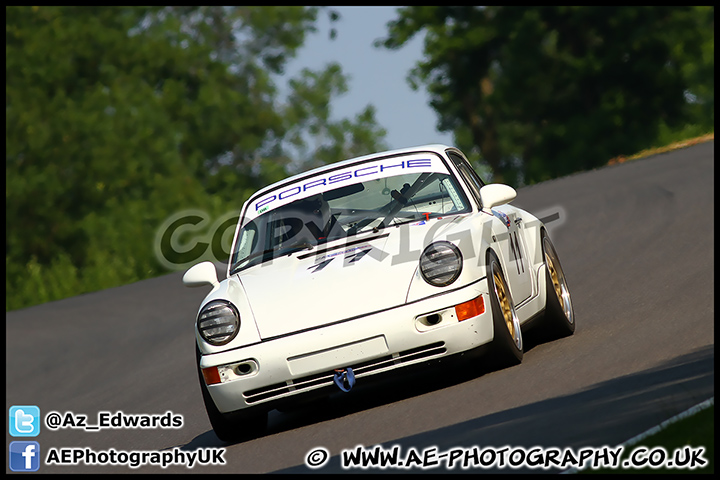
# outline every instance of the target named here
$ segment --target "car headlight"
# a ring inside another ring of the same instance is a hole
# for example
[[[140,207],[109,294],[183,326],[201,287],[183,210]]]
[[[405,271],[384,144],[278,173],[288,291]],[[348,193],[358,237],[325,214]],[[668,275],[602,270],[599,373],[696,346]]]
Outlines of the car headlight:
[[[462,256],[459,250],[454,244],[444,241],[431,243],[423,252],[420,258],[420,272],[424,280],[431,285],[440,287],[449,285],[455,281],[460,274],[462,267]]]
[[[198,330],[202,338],[211,345],[217,346],[226,344],[234,338],[238,331],[240,323],[239,314],[235,306],[230,302],[223,300],[215,300],[210,302],[202,308],[197,318],[197,324]]]

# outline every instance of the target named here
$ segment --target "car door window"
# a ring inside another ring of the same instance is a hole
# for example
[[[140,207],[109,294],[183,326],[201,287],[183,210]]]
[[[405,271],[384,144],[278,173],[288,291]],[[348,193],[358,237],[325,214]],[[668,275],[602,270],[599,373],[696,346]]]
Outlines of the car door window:
[[[480,190],[485,184],[466,160],[460,156],[450,151],[448,155],[468,186],[478,205],[482,208],[480,197]]]

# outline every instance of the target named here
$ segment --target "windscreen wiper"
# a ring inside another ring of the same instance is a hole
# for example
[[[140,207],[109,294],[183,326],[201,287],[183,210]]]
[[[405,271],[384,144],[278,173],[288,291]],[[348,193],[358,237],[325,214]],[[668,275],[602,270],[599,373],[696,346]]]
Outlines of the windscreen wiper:
[[[403,188],[403,192],[392,191],[391,194],[396,204],[391,208],[389,212],[377,228],[382,228],[389,222],[394,219],[397,214],[412,198],[424,185],[426,181],[434,175],[434,173],[426,172],[420,175],[412,185],[407,188]]]
[[[299,251],[306,250],[314,248],[315,245],[308,242],[303,242],[301,243],[295,244],[278,251],[278,256],[283,255],[290,255]]]

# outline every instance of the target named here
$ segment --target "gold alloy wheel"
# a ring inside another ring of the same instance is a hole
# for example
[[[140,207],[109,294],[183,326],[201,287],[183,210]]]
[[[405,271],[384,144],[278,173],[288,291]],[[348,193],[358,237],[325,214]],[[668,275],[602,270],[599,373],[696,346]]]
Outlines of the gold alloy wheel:
[[[554,289],[561,305],[563,312],[565,310],[564,301],[560,284],[558,278],[558,274],[555,268],[555,266],[550,257],[546,255],[546,261],[548,266]]]
[[[500,273],[497,269],[493,268],[493,277],[495,286],[495,290],[502,312],[505,324],[513,341],[518,349],[522,349],[522,340],[520,334],[518,321],[516,316],[506,289],[506,285]]]
[[[546,263],[559,304],[569,323],[573,323],[573,318],[569,293],[565,280],[564,274],[560,265],[556,260],[554,249],[547,238],[544,243],[544,248]]]

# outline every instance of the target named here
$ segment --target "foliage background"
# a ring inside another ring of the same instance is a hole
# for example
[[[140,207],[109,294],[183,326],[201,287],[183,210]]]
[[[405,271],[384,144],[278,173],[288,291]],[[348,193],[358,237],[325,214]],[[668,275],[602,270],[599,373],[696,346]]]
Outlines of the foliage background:
[[[376,123],[372,104],[352,118],[334,121],[329,118],[333,99],[349,90],[340,65],[330,64],[320,71],[305,70],[289,81],[290,93],[282,99],[277,91],[285,63],[296,54],[322,14],[336,21],[339,15],[329,8],[280,7],[6,7],[6,311],[136,281],[166,273],[152,251],[157,226],[177,211],[196,208],[216,217],[238,208],[255,189],[308,168],[384,149],[385,130]],[[449,131],[487,179],[520,186],[603,165],[608,159],[714,130],[714,8],[705,7],[401,7],[377,48],[400,49],[413,35],[425,35],[425,54],[408,77],[412,88],[428,88],[441,131]]]

